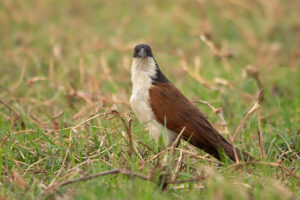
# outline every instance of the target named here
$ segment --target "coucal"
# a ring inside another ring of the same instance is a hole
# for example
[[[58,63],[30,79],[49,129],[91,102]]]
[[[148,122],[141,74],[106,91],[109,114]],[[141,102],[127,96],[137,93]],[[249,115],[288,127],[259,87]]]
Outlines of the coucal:
[[[204,114],[200,112],[196,106],[182,94],[180,90],[175,87],[165,76],[161,71],[153,56],[150,46],[146,44],[138,44],[134,49],[132,66],[131,70],[132,76],[131,78],[133,87],[130,102],[132,109],[141,123],[147,123],[148,128],[151,135],[157,142],[162,132],[167,135],[169,147],[175,141],[179,133],[184,129],[181,137],[185,140],[215,157],[220,160],[219,150],[223,149],[226,155],[235,161],[234,147],[211,125]],[[239,159],[247,161],[252,159],[248,154],[235,148],[236,154]]]

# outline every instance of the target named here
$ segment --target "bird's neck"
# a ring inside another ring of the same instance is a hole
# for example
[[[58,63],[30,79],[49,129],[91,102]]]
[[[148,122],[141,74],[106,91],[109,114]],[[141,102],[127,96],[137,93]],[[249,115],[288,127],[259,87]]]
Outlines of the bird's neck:
[[[154,84],[160,82],[168,82],[168,80],[161,71],[154,58],[150,57],[145,59],[139,58],[133,58],[132,69],[131,67],[132,76],[132,80],[133,86],[134,86],[138,84],[149,84],[147,83]]]
[[[148,91],[152,86],[152,77],[156,76],[155,61],[152,59],[148,58],[144,59],[140,58],[133,58],[133,60],[131,70],[131,75],[132,73],[131,79],[133,87],[133,93],[137,93],[139,91],[143,91],[148,92]]]

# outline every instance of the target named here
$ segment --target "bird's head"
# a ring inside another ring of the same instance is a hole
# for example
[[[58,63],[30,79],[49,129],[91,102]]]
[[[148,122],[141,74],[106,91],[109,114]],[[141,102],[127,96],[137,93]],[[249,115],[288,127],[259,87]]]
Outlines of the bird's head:
[[[132,69],[132,73],[135,74],[135,72],[140,71],[146,72],[149,77],[150,78],[152,83],[157,82],[168,82],[168,80],[163,74],[160,70],[156,62],[152,53],[152,51],[149,45],[145,44],[139,44],[135,46],[133,56]]]
[[[152,50],[151,49],[149,45],[145,44],[139,44],[135,46],[134,51],[133,57],[136,58],[146,59],[147,58],[153,58]]]

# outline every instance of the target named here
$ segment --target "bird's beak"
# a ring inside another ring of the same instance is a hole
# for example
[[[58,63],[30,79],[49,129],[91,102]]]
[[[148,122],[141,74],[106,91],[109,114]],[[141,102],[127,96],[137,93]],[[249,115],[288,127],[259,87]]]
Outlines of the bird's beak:
[[[140,48],[142,49],[139,51],[137,55],[140,57],[145,58],[147,55],[146,50],[145,52],[144,48]]]

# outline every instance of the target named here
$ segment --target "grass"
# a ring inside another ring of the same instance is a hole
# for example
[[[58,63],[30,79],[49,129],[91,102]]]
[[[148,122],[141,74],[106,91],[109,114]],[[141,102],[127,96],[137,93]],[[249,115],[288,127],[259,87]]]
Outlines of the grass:
[[[0,4],[0,92],[0,198],[8,199],[164,199],[299,199],[299,182],[300,144],[299,138],[300,106],[299,10],[300,4],[298,0],[269,2],[261,0],[187,1],[182,0],[152,1],[69,1],[3,0]],[[208,102],[216,108],[221,107],[228,130],[222,124],[222,120],[205,104],[196,104],[204,112],[218,129],[228,137],[241,125],[234,142],[239,147],[259,159],[254,165],[237,165],[226,159],[222,166],[204,159],[215,160],[182,141],[179,150],[162,152],[160,157],[156,157],[160,149],[150,137],[144,125],[139,123],[131,111],[128,102],[131,92],[130,71],[132,48],[139,42],[151,43],[156,59],[162,70],[179,89],[190,99],[200,99]],[[110,170],[116,168],[131,171],[147,177],[152,181],[121,174],[108,175],[59,187],[62,182]],[[186,180],[199,177],[199,181],[168,185],[164,192],[159,189],[159,178],[164,173],[168,180]],[[264,90],[264,100],[259,102],[259,110],[250,114],[242,125],[242,120],[255,102],[255,95],[262,86]],[[263,146],[267,156],[262,157],[257,131],[262,130]],[[169,155],[167,165],[162,165],[164,155]],[[201,40],[205,34],[207,40]]]

